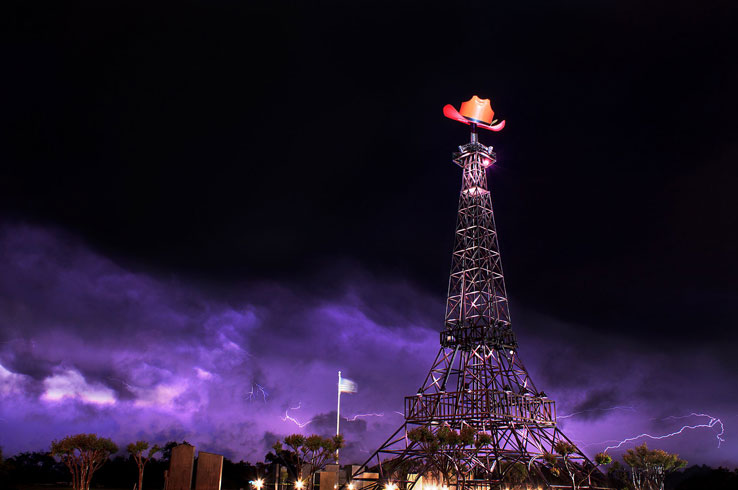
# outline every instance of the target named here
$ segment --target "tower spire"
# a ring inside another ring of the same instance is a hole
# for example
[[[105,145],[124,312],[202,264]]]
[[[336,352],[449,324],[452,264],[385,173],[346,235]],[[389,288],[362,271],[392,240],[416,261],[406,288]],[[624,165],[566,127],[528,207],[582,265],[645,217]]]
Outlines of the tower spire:
[[[451,270],[448,289],[445,320],[445,331],[447,335],[456,339],[480,340],[484,337],[493,338],[504,337],[508,346],[514,348],[516,344],[510,326],[510,316],[490,193],[487,182],[486,169],[496,162],[496,156],[491,147],[484,146],[475,141],[476,132],[472,131],[472,142],[459,147],[459,152],[454,154],[453,161],[463,169]]]
[[[353,476],[360,481],[363,472],[375,467],[380,480],[364,482],[372,489],[396,485],[412,490],[420,480],[438,488],[488,490],[510,485],[512,473],[523,471],[529,483],[549,487],[558,482],[559,467],[579,471],[582,484],[594,473],[595,467],[557,427],[554,401],[538,391],[518,355],[518,344],[513,332],[486,170],[497,161],[494,150],[478,141],[477,128],[500,131],[505,123],[494,120],[489,100],[474,96],[457,111],[450,105],[444,106],[444,116],[471,126],[471,141],[459,147],[452,160],[463,170],[444,325],[440,335],[440,349],[425,380],[416,394],[405,398],[405,422]],[[562,446],[567,448],[566,461],[555,455]]]

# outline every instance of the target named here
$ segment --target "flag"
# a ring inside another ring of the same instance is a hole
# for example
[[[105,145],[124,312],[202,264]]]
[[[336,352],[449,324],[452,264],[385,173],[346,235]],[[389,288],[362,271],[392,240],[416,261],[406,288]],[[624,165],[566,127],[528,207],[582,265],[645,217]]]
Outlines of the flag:
[[[358,387],[356,383],[349,379],[345,378],[341,378],[339,384],[339,392],[346,393],[355,393],[358,391]]]

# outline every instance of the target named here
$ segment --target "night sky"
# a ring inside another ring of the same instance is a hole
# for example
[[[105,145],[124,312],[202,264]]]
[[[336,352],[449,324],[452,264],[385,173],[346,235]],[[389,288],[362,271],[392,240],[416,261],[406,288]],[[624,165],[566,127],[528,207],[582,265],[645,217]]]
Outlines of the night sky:
[[[679,453],[693,464],[738,466],[738,139],[737,7],[731,2],[670,2],[668,8],[647,6],[647,2],[448,2],[444,8],[425,2],[12,2],[2,6],[0,172],[0,444],[5,454],[47,448],[51,439],[90,430],[123,444],[140,438],[162,442],[177,439],[238,459],[260,460],[277,439],[295,431],[329,434],[335,425],[337,370],[358,383],[359,393],[343,397],[342,414],[355,419],[342,424],[349,444],[342,462],[359,462],[402,422],[403,397],[417,391],[436,353],[444,309],[461,172],[449,158],[468,138],[468,128],[441,116],[442,106],[487,96],[506,129],[479,137],[498,152],[498,165],[488,171],[519,352],[539,388],[556,400],[561,428],[589,454],[645,432],[659,437],[689,425],[708,424],[668,439],[626,442],[621,450],[642,442]]]

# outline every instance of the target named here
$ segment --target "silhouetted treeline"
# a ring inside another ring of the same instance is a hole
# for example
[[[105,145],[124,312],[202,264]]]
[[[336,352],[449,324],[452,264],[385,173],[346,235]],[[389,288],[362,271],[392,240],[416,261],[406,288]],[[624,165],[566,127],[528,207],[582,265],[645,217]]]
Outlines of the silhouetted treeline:
[[[70,473],[64,464],[58,462],[46,451],[20,453],[0,461],[0,490],[22,490],[31,487],[45,486],[54,487],[69,487]],[[133,489],[137,482],[138,474],[136,465],[129,455],[117,455],[105,463],[94,475],[92,482],[92,488]],[[251,464],[243,461],[237,462],[224,458],[223,467],[222,490],[251,490],[249,482],[268,474],[267,467],[262,463]],[[145,468],[143,490],[162,490],[164,486],[164,472],[168,469],[171,448],[180,443],[171,442],[166,445],[161,457],[150,461]]]
[[[68,469],[61,463],[56,461],[48,452],[23,452],[0,461],[0,490],[21,490],[38,486],[59,487],[69,486],[70,477]],[[695,465],[673,474],[666,479],[666,490],[738,490],[738,469],[713,468],[704,465],[700,466]],[[92,488],[133,489],[137,482],[137,470],[136,465],[129,456],[118,455],[111,459],[94,475]],[[252,490],[248,482],[264,476],[269,482],[269,475],[273,474],[264,463],[251,464],[243,461],[236,463],[224,457],[222,485],[222,490]],[[143,490],[162,490],[164,486],[164,471],[168,469],[171,450],[177,443],[168,443],[160,458],[151,460],[145,470]]]
[[[673,474],[667,478],[667,489],[682,490],[734,490],[738,489],[738,468],[731,470],[720,467],[716,469],[705,465],[699,466],[695,465]]]

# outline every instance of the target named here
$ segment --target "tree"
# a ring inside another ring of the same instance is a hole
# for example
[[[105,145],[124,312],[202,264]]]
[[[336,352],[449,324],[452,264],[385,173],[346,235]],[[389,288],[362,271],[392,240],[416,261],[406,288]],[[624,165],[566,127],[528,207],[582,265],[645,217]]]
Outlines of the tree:
[[[722,467],[714,468],[705,465],[697,466],[696,465],[679,472],[675,472],[668,476],[665,485],[668,488],[677,488],[680,490],[733,490],[738,489],[738,468],[731,470]]]
[[[183,442],[171,441],[167,442],[161,449],[161,459],[167,463],[170,462],[172,449],[183,444],[192,445],[185,440],[181,441]]]
[[[128,444],[127,450],[136,463],[138,468],[138,490],[142,490],[142,486],[145,466],[151,459],[154,455],[162,450],[157,444],[152,447],[149,447],[149,443],[145,441],[136,441],[138,442]],[[144,453],[148,448],[148,451],[144,457]]]
[[[462,459],[457,457],[461,444],[460,435],[447,425],[443,425],[435,432],[435,437],[441,450],[436,453],[435,466],[442,476],[443,482],[447,485],[451,485],[453,475],[459,476],[460,470],[457,464]]]
[[[111,439],[99,437],[95,434],[79,434],[66,437],[59,441],[54,440],[51,445],[51,455],[57,457],[65,464],[72,474],[72,485],[74,490],[89,490],[92,477],[95,471],[99,469],[112,454],[118,451],[117,445]]]
[[[10,487],[27,485],[25,486],[49,484],[60,481],[65,477],[67,470],[62,464],[52,457],[49,452],[37,451],[39,452],[22,452],[8,458],[4,462],[5,470],[8,474],[7,478],[0,481],[5,481],[10,482]]]
[[[503,475],[503,480],[506,485],[505,489],[509,487],[516,488],[530,488],[530,483],[532,483],[532,478],[525,463],[519,462],[501,462],[501,468]]]
[[[284,443],[289,449],[285,450],[279,440],[273,447],[277,456],[284,462],[293,461],[295,467],[296,486],[307,484],[308,489],[312,488],[313,477],[318,471],[322,470],[333,457],[336,451],[344,446],[344,440],[342,435],[325,438],[318,435],[305,436],[300,434],[293,434],[284,438]],[[309,466],[308,474],[304,475],[305,464]]]
[[[273,464],[280,465],[286,468],[288,474],[297,481],[298,477],[298,462],[296,454],[283,448],[281,443],[279,441],[272,446],[273,451],[266,454],[264,459],[266,463]],[[275,474],[275,481],[280,479],[280,475],[279,474]],[[278,467],[274,469],[278,472]]]
[[[7,473],[6,464],[3,459],[2,452],[2,447],[0,447],[0,475],[3,479],[3,480],[7,477]]]
[[[622,459],[630,466],[631,481],[636,490],[664,490],[664,480],[668,474],[686,466],[687,461],[680,459],[678,454],[672,454],[660,449],[650,450],[645,442],[643,444],[632,449],[627,450]]]
[[[424,473],[428,470],[435,472],[443,479],[443,483],[450,486],[456,480],[457,485],[462,481],[469,477],[475,465],[471,462],[475,460],[480,450],[491,443],[492,439],[489,434],[477,431],[472,426],[464,426],[457,432],[447,425],[442,425],[435,432],[428,427],[421,426],[408,431],[408,438],[419,446],[424,453],[425,468],[421,471]]]
[[[610,484],[613,488],[624,489],[630,488],[629,482],[630,478],[629,474],[626,468],[618,461],[614,461],[612,465],[608,469],[607,474]]]
[[[566,441],[561,440],[555,444],[553,448],[561,457],[562,465],[570,480],[574,490],[580,488],[585,482],[589,482],[591,476],[596,471],[598,467],[610,464],[613,460],[607,453],[603,452],[597,453],[594,458],[593,464],[580,464],[574,461],[571,456],[577,453],[577,447]],[[554,476],[558,476],[560,472],[557,466],[559,459],[553,454],[549,453],[545,453],[543,457],[544,462],[548,463],[551,468],[551,472]]]

